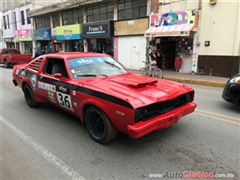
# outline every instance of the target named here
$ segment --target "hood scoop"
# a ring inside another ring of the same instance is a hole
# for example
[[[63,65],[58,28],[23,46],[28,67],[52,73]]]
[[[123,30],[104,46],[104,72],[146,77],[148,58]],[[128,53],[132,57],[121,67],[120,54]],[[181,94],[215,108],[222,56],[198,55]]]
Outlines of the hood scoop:
[[[113,79],[112,81],[117,83],[120,84],[127,86],[132,86],[130,87],[138,88],[143,87],[149,85],[153,85],[157,83],[158,82],[157,80],[149,79],[138,79],[124,78],[121,78],[117,79]]]

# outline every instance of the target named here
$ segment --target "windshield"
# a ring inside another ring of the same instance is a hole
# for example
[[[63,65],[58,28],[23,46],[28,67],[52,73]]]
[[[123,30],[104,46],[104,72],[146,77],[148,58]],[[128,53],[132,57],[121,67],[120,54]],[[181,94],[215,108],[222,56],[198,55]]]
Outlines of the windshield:
[[[91,77],[102,76],[106,76],[120,74],[125,73],[128,71],[121,66],[117,61],[110,57],[86,57],[84,58],[79,58],[69,59],[68,62],[70,70],[72,77],[76,79],[77,78]]]

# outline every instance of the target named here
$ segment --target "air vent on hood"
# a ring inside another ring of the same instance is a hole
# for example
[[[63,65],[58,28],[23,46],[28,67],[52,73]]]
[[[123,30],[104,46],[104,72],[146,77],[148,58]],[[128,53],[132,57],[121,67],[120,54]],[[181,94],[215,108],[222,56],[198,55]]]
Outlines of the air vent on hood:
[[[124,78],[120,78],[118,79],[113,79],[114,82],[124,85],[133,87],[138,88],[143,87],[149,85],[153,85],[158,82],[157,80],[147,79],[142,80],[136,79]]]

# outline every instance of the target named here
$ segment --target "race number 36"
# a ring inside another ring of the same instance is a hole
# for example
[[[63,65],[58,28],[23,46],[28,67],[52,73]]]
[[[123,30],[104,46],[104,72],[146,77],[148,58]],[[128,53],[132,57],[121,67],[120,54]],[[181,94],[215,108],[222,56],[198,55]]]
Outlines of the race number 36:
[[[73,111],[71,102],[71,98],[70,95],[65,94],[60,92],[57,92],[57,96],[59,104],[63,107],[72,111]]]

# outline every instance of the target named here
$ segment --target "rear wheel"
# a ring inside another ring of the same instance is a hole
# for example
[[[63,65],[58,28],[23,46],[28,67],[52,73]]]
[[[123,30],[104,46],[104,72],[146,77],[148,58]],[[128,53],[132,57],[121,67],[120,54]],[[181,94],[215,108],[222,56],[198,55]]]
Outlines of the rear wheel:
[[[139,71],[139,74],[143,75],[147,75],[147,71],[149,71],[145,68],[141,68]]]
[[[36,101],[34,97],[34,95],[32,91],[32,90],[28,84],[25,84],[24,87],[24,95],[26,102],[29,106],[29,107],[34,108],[38,107],[42,104],[41,103]]]
[[[152,73],[153,77],[162,78],[163,77],[163,73],[161,69],[155,69]]]
[[[85,120],[86,126],[89,133],[93,140],[99,143],[103,143],[102,144],[112,140],[115,138],[118,132],[109,119],[103,111],[98,108],[94,106],[92,106],[88,108],[86,113]]]
[[[11,65],[6,59],[4,62],[5,68],[10,68],[10,64]]]

